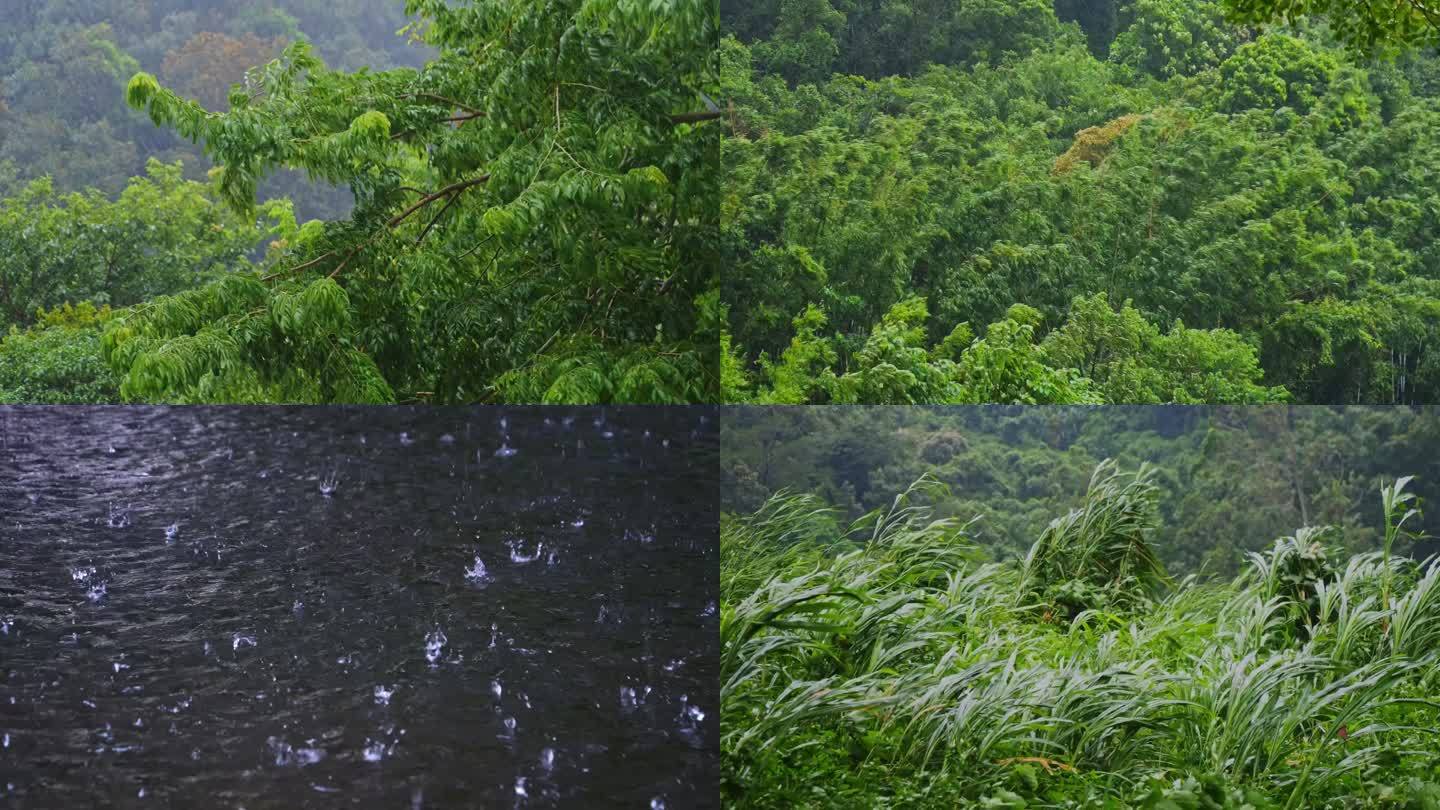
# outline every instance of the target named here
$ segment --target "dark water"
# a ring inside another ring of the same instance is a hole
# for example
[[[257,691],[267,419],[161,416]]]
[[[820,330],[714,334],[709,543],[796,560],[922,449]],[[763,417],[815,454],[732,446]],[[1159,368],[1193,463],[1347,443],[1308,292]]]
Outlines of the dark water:
[[[718,804],[717,430],[713,409],[0,409],[0,807],[709,807]]]

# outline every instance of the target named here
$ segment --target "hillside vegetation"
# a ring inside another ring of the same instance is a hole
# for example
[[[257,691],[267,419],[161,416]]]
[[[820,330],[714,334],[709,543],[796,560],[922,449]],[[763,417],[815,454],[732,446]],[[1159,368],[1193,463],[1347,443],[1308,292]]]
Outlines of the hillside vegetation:
[[[946,493],[929,477],[847,527],[815,496],[777,494],[751,515],[728,517],[722,527],[722,739],[725,800],[733,807],[904,807],[1234,809],[1343,807],[1440,808],[1440,756],[1436,742],[1440,661],[1440,562],[1419,563],[1390,553],[1418,517],[1405,479],[1385,484],[1370,515],[1383,541],[1381,551],[1336,555],[1324,527],[1300,527],[1252,554],[1234,580],[1201,581],[1170,575],[1149,544],[1159,518],[1153,469],[1098,464],[1077,508],[1055,516],[1021,560],[992,563],[972,539],[973,522],[936,516],[930,504]]]
[[[722,416],[726,439],[722,450],[723,508],[741,514],[757,510],[769,496],[781,491],[813,493],[850,520],[884,506],[916,479],[927,475],[946,485],[949,493],[932,504],[940,517],[966,519],[982,515],[968,535],[994,559],[1021,559],[1054,517],[1079,506],[1093,469],[1108,457],[1130,469],[1146,463],[1155,469],[1159,519],[1148,539],[1160,561],[1175,575],[1198,574],[1230,579],[1248,565],[1248,552],[1264,551],[1272,539],[1307,525],[1332,526],[1326,542],[1345,556],[1381,548],[1372,500],[1381,483],[1414,474],[1410,489],[1429,503],[1440,499],[1440,420],[1405,408],[1290,406],[1261,408],[1207,406],[758,408],[730,409]],[[1440,545],[1428,540],[1415,546],[1402,542],[1395,553],[1420,556],[1440,553]],[[1434,509],[1415,526],[1430,535],[1440,534]]]
[[[1204,0],[884,0],[724,0],[720,83],[733,108],[722,155],[726,399],[767,403],[1429,403],[1440,400],[1440,242],[1440,60],[1421,4],[1278,3]]]

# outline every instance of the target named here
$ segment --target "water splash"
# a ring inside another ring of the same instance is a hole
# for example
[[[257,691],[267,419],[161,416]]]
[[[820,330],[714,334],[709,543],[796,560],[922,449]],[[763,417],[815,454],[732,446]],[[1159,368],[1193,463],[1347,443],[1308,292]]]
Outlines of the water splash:
[[[542,750],[540,757],[540,766],[543,771],[548,773],[553,770],[555,761],[555,752],[553,748],[547,747]]]
[[[502,445],[492,454],[496,457],[501,458],[509,458],[519,453],[518,449],[508,446],[508,438],[502,441]]]
[[[643,691],[627,686],[620,689],[620,705],[623,711],[631,711],[644,704],[646,700],[653,690],[648,686],[644,687]]]
[[[485,565],[478,554],[474,558],[474,563],[472,567],[465,570],[465,579],[474,585],[483,585],[491,581]]]
[[[376,742],[367,737],[365,746],[363,750],[363,757],[366,762],[379,762],[390,752],[384,742]]]
[[[635,530],[627,529],[624,534],[624,540],[638,542],[642,544],[650,544],[654,542],[656,538],[654,531]]]
[[[103,582],[98,582],[87,590],[86,595],[88,600],[92,602],[98,602],[104,598],[107,594],[107,583]]]
[[[177,521],[165,528],[165,536],[167,543],[173,543],[177,537],[179,532],[179,525]]]
[[[442,654],[444,648],[448,641],[443,631],[438,627],[432,632],[427,634],[425,642],[425,656],[427,661],[431,666],[435,666]]]
[[[130,522],[129,510],[129,506],[117,508],[113,503],[109,507],[109,511],[107,519],[107,525],[111,528],[123,528],[128,526]]]
[[[338,471],[332,471],[329,475],[322,479],[319,484],[319,490],[324,497],[331,497],[338,488],[339,482],[338,475]]]
[[[510,557],[511,561],[517,564],[528,564],[540,558],[543,554],[543,542],[537,542],[533,553],[527,555],[524,550],[525,542],[522,540],[508,540],[507,545],[510,550]]]
[[[325,752],[319,748],[309,747],[293,747],[284,741],[272,736],[267,739],[267,743],[275,757],[275,764],[279,766],[288,766],[293,765],[302,767],[320,762],[325,758]],[[307,745],[314,745],[314,740],[307,740]]]
[[[232,650],[238,651],[242,647],[253,647],[257,646],[257,641],[255,636],[248,636],[238,633],[234,633],[232,640]]]
[[[501,683],[497,680],[493,680],[491,684],[491,690],[496,699],[499,700],[503,697],[503,688]]]
[[[377,685],[374,689],[374,698],[376,703],[380,705],[389,705],[390,700],[398,687],[392,686],[388,687],[381,685]]]

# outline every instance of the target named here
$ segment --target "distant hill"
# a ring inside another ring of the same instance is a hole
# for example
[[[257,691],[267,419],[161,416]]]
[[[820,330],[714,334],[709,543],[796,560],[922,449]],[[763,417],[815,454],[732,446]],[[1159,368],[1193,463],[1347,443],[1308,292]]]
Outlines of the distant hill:
[[[420,66],[431,51],[398,33],[407,23],[403,0],[14,0],[5,4],[5,23],[0,28],[0,196],[12,193],[20,182],[49,174],[60,191],[96,188],[112,194],[122,189],[130,177],[144,174],[147,159],[184,160],[188,177],[202,179],[211,165],[199,149],[127,107],[122,99],[125,84],[136,70],[144,70],[213,109],[225,109],[229,89],[250,68],[271,60],[289,41],[308,39],[328,65],[349,70]],[[349,209],[350,197],[345,190],[312,186],[296,174],[273,177],[261,193],[293,197],[303,217],[332,217]]]

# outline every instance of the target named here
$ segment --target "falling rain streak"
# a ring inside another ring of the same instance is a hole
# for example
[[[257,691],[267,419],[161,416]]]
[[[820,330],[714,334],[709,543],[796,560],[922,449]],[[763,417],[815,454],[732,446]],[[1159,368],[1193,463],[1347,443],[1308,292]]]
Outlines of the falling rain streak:
[[[695,808],[718,803],[716,428],[711,409],[14,409],[0,409],[0,806],[290,806]]]

